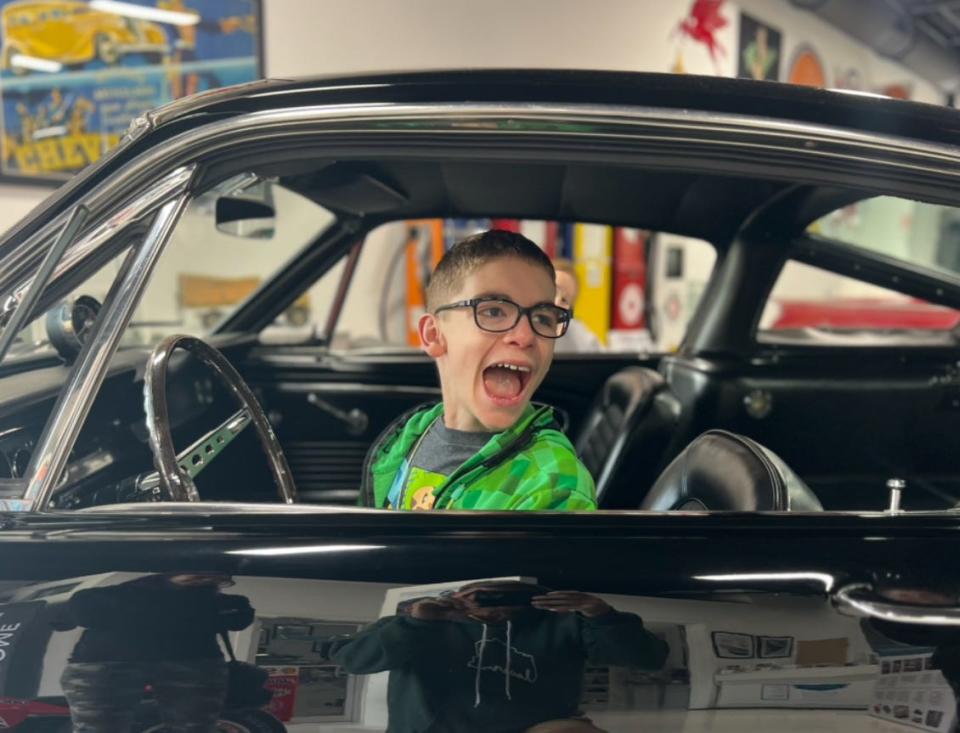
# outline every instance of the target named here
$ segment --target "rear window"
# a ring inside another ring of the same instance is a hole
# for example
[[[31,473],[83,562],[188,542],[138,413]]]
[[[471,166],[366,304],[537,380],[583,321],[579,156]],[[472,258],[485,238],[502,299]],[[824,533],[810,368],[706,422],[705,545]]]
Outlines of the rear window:
[[[759,327],[759,340],[775,341],[790,337],[821,337],[836,343],[857,343],[860,336],[869,336],[872,343],[879,334],[898,338],[902,341],[923,340],[934,334],[950,334],[960,323],[960,311],[794,261],[789,261],[782,270],[765,307]]]
[[[808,233],[855,247],[938,273],[957,277],[960,273],[960,209],[885,196],[881,196],[857,202],[822,217],[808,227]]]

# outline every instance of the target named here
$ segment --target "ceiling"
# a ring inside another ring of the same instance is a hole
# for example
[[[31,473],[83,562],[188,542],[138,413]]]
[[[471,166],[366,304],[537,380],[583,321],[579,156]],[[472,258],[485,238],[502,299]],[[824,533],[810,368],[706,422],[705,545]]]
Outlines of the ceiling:
[[[872,48],[880,55],[900,63],[918,75],[943,88],[945,92],[960,92],[960,0],[789,0],[793,5],[813,12],[831,24]]]

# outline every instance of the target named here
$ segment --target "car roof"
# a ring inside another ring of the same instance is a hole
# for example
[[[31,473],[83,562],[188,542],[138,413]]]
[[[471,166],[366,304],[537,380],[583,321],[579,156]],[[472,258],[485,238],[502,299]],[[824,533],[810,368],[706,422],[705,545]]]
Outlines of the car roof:
[[[960,126],[960,111],[944,106],[892,99],[860,92],[820,89],[776,82],[706,76],[640,72],[529,69],[469,70],[405,72],[325,76],[296,79],[269,79],[211,91],[168,104],[153,113],[153,122],[159,126],[203,115],[218,116],[289,107],[330,104],[515,102],[654,107],[761,117],[794,122],[831,125],[866,133],[901,135],[936,142],[955,143]]]

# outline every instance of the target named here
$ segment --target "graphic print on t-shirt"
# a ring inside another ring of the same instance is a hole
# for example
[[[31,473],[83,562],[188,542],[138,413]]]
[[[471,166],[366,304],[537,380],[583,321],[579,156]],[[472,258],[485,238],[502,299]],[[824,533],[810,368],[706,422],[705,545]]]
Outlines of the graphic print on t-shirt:
[[[429,510],[433,508],[436,498],[434,494],[435,489],[445,481],[446,477],[438,473],[430,472],[415,466],[410,471],[406,486],[402,497],[403,509],[418,511]]]

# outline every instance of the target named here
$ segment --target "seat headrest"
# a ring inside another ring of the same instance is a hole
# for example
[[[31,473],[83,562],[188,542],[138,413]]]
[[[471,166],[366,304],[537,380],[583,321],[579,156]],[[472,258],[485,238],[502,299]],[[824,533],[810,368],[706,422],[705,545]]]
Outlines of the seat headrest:
[[[822,505],[813,493],[778,455],[745,436],[721,430],[711,430],[694,439],[665,469],[641,503],[640,509],[658,511],[672,510],[749,511],[822,511]]]

